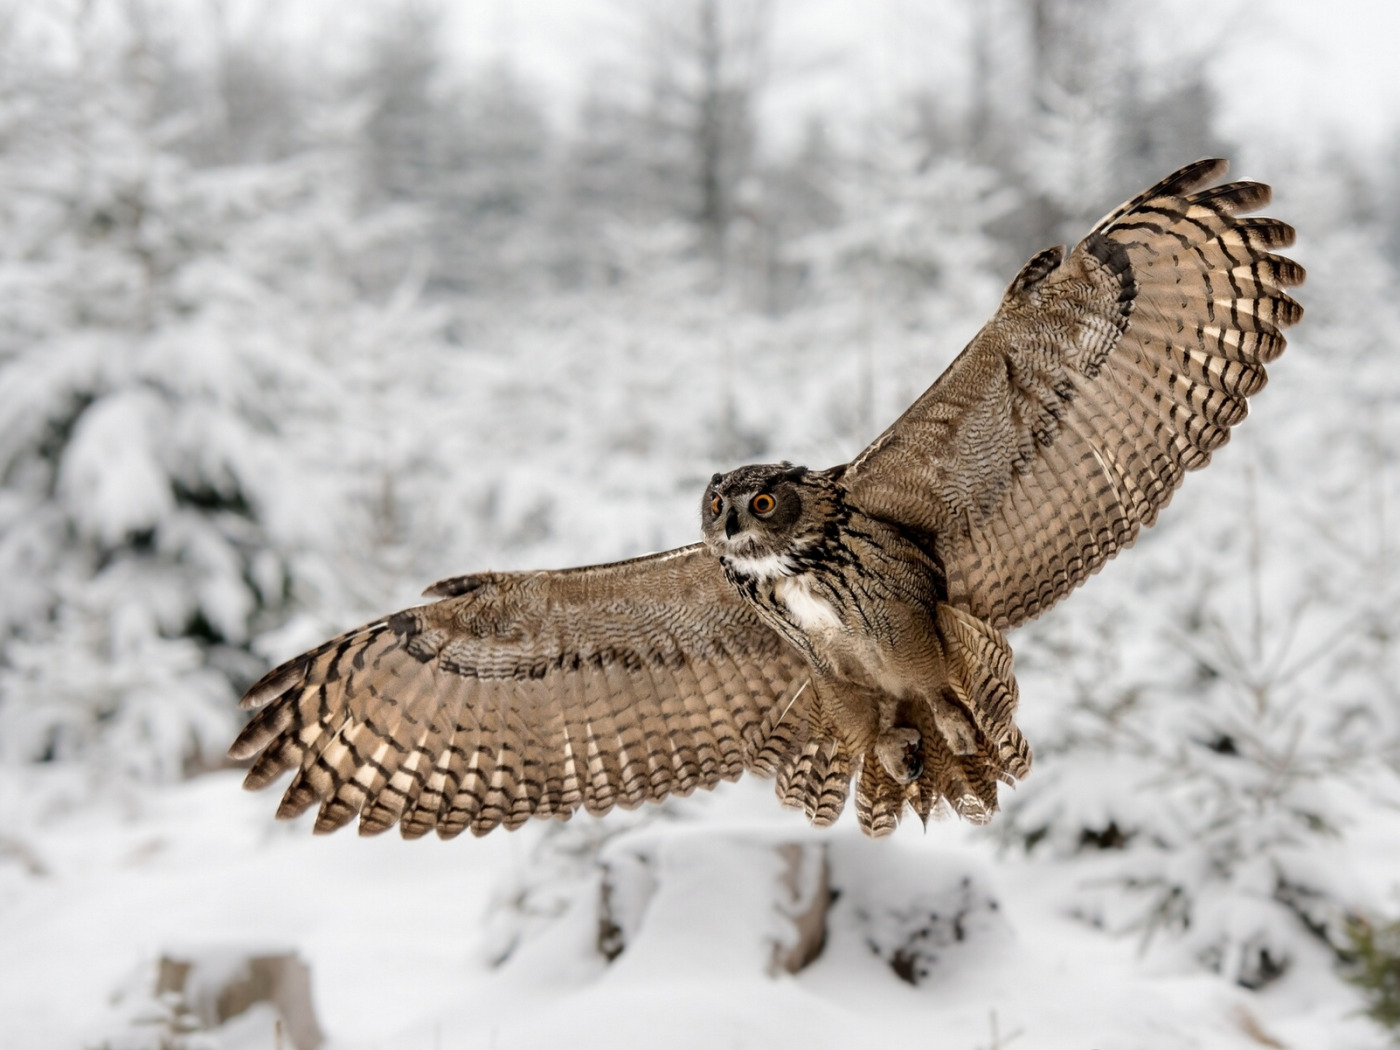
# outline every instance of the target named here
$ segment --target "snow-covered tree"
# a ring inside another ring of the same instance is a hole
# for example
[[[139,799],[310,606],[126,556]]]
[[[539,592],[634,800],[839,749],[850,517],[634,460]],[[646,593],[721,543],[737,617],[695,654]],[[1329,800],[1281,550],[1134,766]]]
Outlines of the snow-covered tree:
[[[359,509],[345,472],[356,460],[334,437],[341,417],[364,410],[354,384],[356,359],[395,315],[408,343],[418,336],[409,308],[379,305],[357,273],[357,259],[396,229],[353,216],[345,166],[329,148],[270,163],[217,167],[198,166],[183,153],[187,108],[167,109],[164,79],[180,72],[178,51],[145,20],[100,7],[43,48],[20,32],[8,39],[4,66],[24,72],[5,86],[14,120],[0,157],[5,194],[0,227],[0,566],[7,583],[0,609],[0,748],[9,760],[85,759],[95,766],[164,778],[219,755],[235,722],[231,698],[265,666],[254,643],[298,609],[335,612],[348,600],[335,574],[337,554],[353,548]]]
[[[359,141],[364,192],[371,204],[406,203],[424,212],[429,281],[434,290],[446,295],[498,294],[549,280],[550,241],[540,222],[549,192],[549,132],[538,100],[509,65],[503,62],[467,75],[452,75],[444,63],[442,10],[403,2],[388,7],[368,41],[368,56],[354,80],[353,93],[367,113]]]
[[[921,130],[917,105],[867,127],[856,159],[844,161],[836,200],[841,219],[828,229],[811,232],[787,247],[786,258],[804,269],[803,310],[798,314],[812,330],[806,338],[824,349],[826,367],[841,378],[829,387],[832,410],[822,421],[839,435],[845,455],[852,455],[926,388],[994,310],[1006,281],[995,270],[1006,265],[1003,251],[987,229],[1019,199],[989,168],[938,153]]]
[[[943,121],[964,131],[948,138],[952,150],[999,172],[1004,180],[1022,190],[1019,206],[992,228],[1022,260],[1045,246],[1074,239],[1106,210],[1104,202],[1119,200],[1189,161],[1227,151],[1213,131],[1214,97],[1206,76],[1208,52],[1174,55],[1169,69],[1152,60],[1151,41],[1162,31],[1149,10],[1094,0],[989,0],[968,5],[971,29],[970,101],[962,121]]]

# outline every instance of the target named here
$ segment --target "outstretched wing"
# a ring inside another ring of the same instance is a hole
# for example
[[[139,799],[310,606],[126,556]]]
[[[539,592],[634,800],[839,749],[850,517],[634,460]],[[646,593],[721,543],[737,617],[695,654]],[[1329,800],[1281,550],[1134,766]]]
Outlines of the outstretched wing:
[[[796,651],[760,621],[725,580],[717,560],[699,545],[620,563],[554,572],[488,573],[445,580],[427,592],[444,599],[379,619],[281,665],[252,687],[241,703],[257,712],[228,752],[235,759],[257,758],[244,783],[250,790],[264,787],[285,770],[296,769],[277,816],[293,817],[320,801],[316,832],[335,830],[360,814],[360,833],[378,833],[401,819],[405,838],[436,828],[442,837],[519,825],[532,816],[566,818],[580,806],[596,814],[737,778],[746,767],[772,765],[762,750],[768,731],[806,681],[806,665]]]
[[[1265,365],[1285,349],[1280,329],[1299,320],[1303,309],[1282,290],[1305,279],[1301,266],[1270,251],[1293,243],[1293,228],[1272,219],[1237,217],[1269,202],[1269,187],[1248,181],[1197,190],[1226,172],[1224,160],[1204,160],[1182,169],[1108,215],[1067,257],[1058,247],[1034,257],[1012,283],[996,315],[925,394],[851,464],[845,477],[851,496],[866,512],[929,535],[946,571],[950,601],[1003,630],[1041,613],[1098,569],[1156,519],[1187,471],[1203,466],[1247,412],[1246,399],[1266,384]]]

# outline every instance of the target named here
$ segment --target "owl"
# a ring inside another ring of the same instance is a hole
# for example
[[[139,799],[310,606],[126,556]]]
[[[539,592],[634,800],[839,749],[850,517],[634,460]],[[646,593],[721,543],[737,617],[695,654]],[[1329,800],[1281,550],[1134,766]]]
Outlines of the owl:
[[[1051,247],[1032,258],[1013,279],[995,315],[922,397],[850,463],[818,471],[781,462],[714,474],[701,498],[701,543],[623,562],[555,571],[475,574],[442,580],[425,593],[435,601],[367,623],[271,670],[241,701],[254,713],[228,754],[252,762],[244,786],[256,790],[293,771],[277,814],[289,819],[318,804],[315,831],[330,832],[357,817],[363,835],[399,825],[405,837],[518,827],[531,817],[567,819],[580,808],[596,815],[752,774],[775,778],[778,798],[823,826],[836,821],[854,784],[857,820],[869,836],[888,835],[908,809],[924,820],[935,810],[983,823],[996,811],[998,786],[1027,776],[1032,753],[1014,721],[1019,696],[1006,632],[1051,607],[1151,525],[1189,470],[1204,466],[1242,418],[1303,309],[1283,290],[1304,280],[1303,268],[1272,251],[1292,244],[1295,231],[1275,219],[1240,217],[1269,201],[1269,187],[1249,181],[1208,187],[1227,170],[1221,159],[1191,164],[1109,213],[1072,251]]]

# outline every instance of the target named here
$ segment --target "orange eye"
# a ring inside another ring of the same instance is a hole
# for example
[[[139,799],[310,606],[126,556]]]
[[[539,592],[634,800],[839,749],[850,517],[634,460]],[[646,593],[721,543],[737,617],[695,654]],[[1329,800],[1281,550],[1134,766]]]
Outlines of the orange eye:
[[[776,502],[770,494],[762,493],[753,498],[750,505],[753,512],[761,516],[765,516],[771,513],[775,508]]]
[[[712,514],[717,515],[719,514],[722,506],[722,498],[716,494],[710,502],[709,506]]]

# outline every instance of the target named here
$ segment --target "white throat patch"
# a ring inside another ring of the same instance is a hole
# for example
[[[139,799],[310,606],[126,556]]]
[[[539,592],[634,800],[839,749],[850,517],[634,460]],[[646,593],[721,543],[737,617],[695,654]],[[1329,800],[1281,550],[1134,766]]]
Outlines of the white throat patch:
[[[757,558],[733,556],[727,556],[727,560],[735,573],[756,579],[760,582],[767,582],[774,579],[791,576],[795,570],[791,561],[786,555],[771,553]]]

